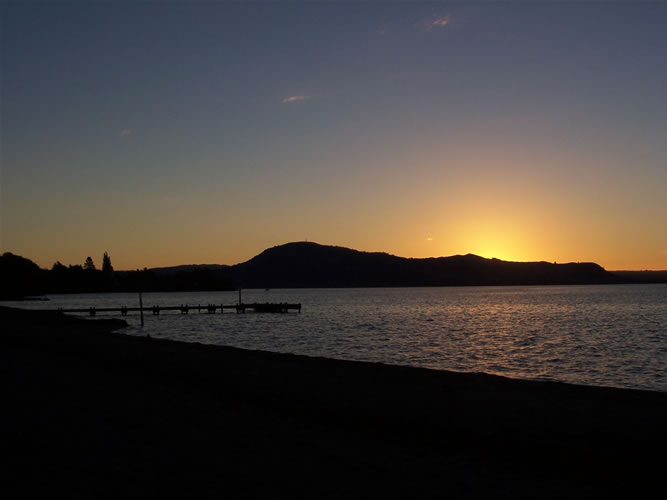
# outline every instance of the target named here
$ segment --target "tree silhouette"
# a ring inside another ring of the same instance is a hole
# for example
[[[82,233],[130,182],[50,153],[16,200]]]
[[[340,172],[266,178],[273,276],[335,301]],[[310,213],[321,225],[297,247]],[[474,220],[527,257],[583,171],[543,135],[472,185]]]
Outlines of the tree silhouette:
[[[67,267],[60,262],[61,261],[56,261],[53,265],[51,269],[51,271],[58,272],[62,272],[67,271]]]
[[[104,252],[103,259],[102,267],[102,271],[106,274],[112,273],[113,271],[113,266],[112,266],[110,257],[107,252]]]
[[[88,256],[85,261],[83,268],[87,271],[92,271],[96,270],[96,268],[92,258],[89,256]]]

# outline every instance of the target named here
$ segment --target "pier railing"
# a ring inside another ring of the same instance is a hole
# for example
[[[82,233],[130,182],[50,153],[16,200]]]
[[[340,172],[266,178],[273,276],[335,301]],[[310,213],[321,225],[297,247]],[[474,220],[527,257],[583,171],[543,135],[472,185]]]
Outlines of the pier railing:
[[[129,312],[151,313],[156,316],[165,311],[178,311],[182,314],[187,314],[191,312],[214,314],[218,311],[221,313],[226,309],[242,313],[249,311],[260,313],[287,313],[291,311],[301,312],[301,304],[279,303],[238,303],[240,304],[229,305],[219,304],[193,305],[183,304],[175,306],[161,306],[157,305],[142,307],[110,307],[66,308],[57,308],[60,313],[87,313],[91,316],[95,316],[98,313],[119,313],[123,316],[127,316]]]

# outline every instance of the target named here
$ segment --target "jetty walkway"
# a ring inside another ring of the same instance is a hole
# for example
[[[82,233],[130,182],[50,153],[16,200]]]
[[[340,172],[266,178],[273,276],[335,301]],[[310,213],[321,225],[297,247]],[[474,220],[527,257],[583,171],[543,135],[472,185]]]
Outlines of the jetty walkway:
[[[241,303],[231,305],[217,304],[195,305],[159,306],[159,305],[135,307],[102,307],[98,308],[94,307],[66,309],[67,308],[58,308],[58,312],[65,313],[87,313],[91,316],[95,316],[98,313],[119,313],[123,316],[127,316],[129,312],[151,313],[156,316],[165,311],[178,311],[182,314],[187,314],[195,311],[199,313],[215,314],[219,310],[221,314],[226,309],[242,313],[249,311],[260,313],[287,313],[291,311],[301,312],[301,304],[279,303]]]

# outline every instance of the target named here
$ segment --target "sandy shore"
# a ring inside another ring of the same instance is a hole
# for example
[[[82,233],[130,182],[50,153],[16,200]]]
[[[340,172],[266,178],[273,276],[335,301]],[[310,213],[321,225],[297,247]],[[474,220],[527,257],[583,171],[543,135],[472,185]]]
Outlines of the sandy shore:
[[[166,497],[340,498],[353,497],[430,498],[537,498],[662,497],[667,443],[667,394],[511,380],[499,377],[340,361],[133,337],[109,332],[119,325],[116,321],[73,319],[52,314],[37,314],[1,308],[0,361],[3,383],[2,438],[4,455],[10,460],[9,481],[2,482],[3,498],[35,498],[60,494],[71,498]]]

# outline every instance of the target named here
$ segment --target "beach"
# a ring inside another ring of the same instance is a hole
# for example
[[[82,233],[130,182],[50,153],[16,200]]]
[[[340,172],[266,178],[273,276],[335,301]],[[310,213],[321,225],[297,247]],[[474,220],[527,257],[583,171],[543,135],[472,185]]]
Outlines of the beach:
[[[340,498],[376,496],[394,498],[527,498],[660,497],[663,491],[664,451],[667,447],[667,393],[578,386],[559,383],[514,380],[483,374],[469,374],[291,355],[179,342],[115,333],[123,321],[78,319],[54,313],[0,309],[2,328],[0,353],[5,403],[1,423],[10,480],[3,483],[7,498],[31,498],[57,494],[73,498],[161,497]]]

